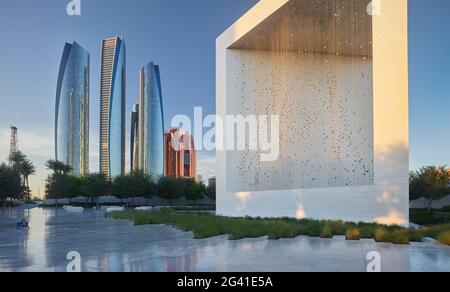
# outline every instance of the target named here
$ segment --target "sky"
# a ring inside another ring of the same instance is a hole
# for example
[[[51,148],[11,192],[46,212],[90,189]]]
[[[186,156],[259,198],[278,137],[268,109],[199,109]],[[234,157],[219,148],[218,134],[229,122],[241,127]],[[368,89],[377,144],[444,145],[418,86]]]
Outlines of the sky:
[[[54,113],[57,76],[62,53],[65,42],[77,42],[89,52],[91,57],[90,134],[90,171],[98,171],[100,68],[101,39],[117,35],[124,37],[127,48],[127,116],[137,100],[138,92],[138,70],[147,63],[153,61],[160,65],[164,103],[165,127],[170,127],[172,117],[179,114],[193,115],[194,107],[201,106],[205,115],[215,113],[215,39],[229,26],[255,4],[258,0],[81,0],[81,16],[67,16],[65,7],[71,0],[0,0],[0,161],[5,161],[9,150],[9,126],[14,125],[19,128],[19,147],[35,164],[38,171],[36,176],[30,178],[33,194],[43,196],[43,183],[47,173],[44,166],[44,161],[54,158]],[[450,58],[446,57],[450,51],[449,16],[450,0],[409,0],[410,118],[410,150],[411,170],[427,165],[450,165]],[[215,173],[215,154],[202,152],[199,156],[199,173],[206,179]],[[129,118],[127,117],[127,138],[129,135]]]

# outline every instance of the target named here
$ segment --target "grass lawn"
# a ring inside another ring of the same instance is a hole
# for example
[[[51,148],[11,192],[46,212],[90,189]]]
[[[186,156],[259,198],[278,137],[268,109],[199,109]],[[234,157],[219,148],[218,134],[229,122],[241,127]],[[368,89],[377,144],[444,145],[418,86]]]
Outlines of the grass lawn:
[[[177,211],[193,212],[200,211],[207,212],[212,211],[216,211],[216,206],[214,205],[196,205],[192,206],[178,206],[170,207],[173,209]]]
[[[164,209],[157,212],[140,212],[132,211],[114,212],[110,216],[115,219],[132,220],[136,225],[159,224],[166,224],[184,231],[192,231],[196,239],[207,238],[222,235],[228,235],[231,240],[236,240],[246,238],[256,238],[267,236],[271,239],[292,238],[302,235],[314,237],[330,238],[336,235],[346,236],[350,240],[357,240],[361,238],[372,238],[379,242],[389,242],[397,244],[408,244],[412,242],[421,242],[424,236],[442,239],[442,243],[446,244],[449,237],[450,224],[424,228],[419,230],[403,228],[398,226],[390,226],[362,223],[347,223],[340,221],[299,220],[287,218],[278,219],[262,218],[237,218],[223,217],[202,213],[185,213],[170,209]]]

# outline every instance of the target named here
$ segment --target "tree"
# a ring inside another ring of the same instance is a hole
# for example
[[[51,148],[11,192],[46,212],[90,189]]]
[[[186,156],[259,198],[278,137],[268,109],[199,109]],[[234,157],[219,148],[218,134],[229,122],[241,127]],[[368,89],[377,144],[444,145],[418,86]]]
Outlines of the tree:
[[[107,195],[110,191],[110,183],[108,179],[104,174],[100,173],[93,173],[95,174],[90,174],[85,177],[84,180],[84,193],[89,197],[92,199],[92,203],[94,203],[94,198],[98,209],[98,197]]]
[[[216,184],[217,183],[213,182],[208,185],[207,190],[206,192],[208,197],[211,199],[215,200],[216,198]]]
[[[15,151],[17,152],[11,153],[8,157],[8,161],[12,167],[13,170],[17,173],[19,173],[19,177],[21,174],[23,165],[26,160],[26,156],[20,151]],[[23,199],[23,191],[25,188],[25,177],[22,184],[22,181],[21,184],[22,189],[17,197],[17,199]]]
[[[204,195],[206,192],[206,186],[202,183],[204,182],[197,182],[193,180],[189,180],[187,181],[186,194],[186,199],[190,200],[191,201],[196,201],[202,199],[203,199]]]
[[[448,194],[448,191],[450,179],[450,173],[446,167],[440,166],[442,167],[426,167],[421,169],[421,174],[425,187],[424,191],[427,198],[429,202],[428,211],[431,212],[433,201],[438,200],[444,197]]]
[[[34,175],[35,175],[36,171],[35,167],[32,162],[27,159],[23,161],[20,168],[21,173],[24,179],[24,186],[26,191],[27,199],[29,200],[31,199],[29,183],[29,176]]]
[[[147,199],[147,207],[149,204],[149,200],[158,195],[158,185],[151,176],[150,178],[149,176],[149,180],[146,186],[144,197]]]
[[[59,199],[60,199],[67,195],[69,192],[68,175],[61,173],[54,173],[47,178],[46,183],[46,194],[47,198],[51,199],[55,199],[55,202],[57,208],[59,204]]]
[[[67,165],[60,161],[54,160],[48,160],[45,165],[46,166],[48,170],[52,170],[54,173],[55,174],[67,174],[71,172],[72,170],[72,168],[68,165]]]
[[[112,185],[112,194],[122,199],[132,199],[132,205],[134,205],[134,197],[143,197],[147,198],[147,205],[152,197],[157,194],[157,189],[156,185],[150,176],[141,171],[135,171],[124,176],[120,176],[115,178]]]
[[[8,161],[13,167],[17,168],[26,160],[26,156],[20,151],[15,151],[17,152],[11,153],[8,157]]]
[[[134,197],[146,197],[147,199],[147,204],[148,206],[148,201],[150,197],[153,194],[151,182],[152,180],[150,176],[141,171],[136,171],[138,172],[133,172],[128,175],[129,179],[129,184],[130,192],[132,200],[132,204],[134,205]]]
[[[185,179],[180,179],[173,177],[161,177],[158,182],[158,187],[159,193],[162,198],[170,200],[171,204],[172,206],[173,204],[173,200],[183,197],[185,195],[186,181]]]
[[[432,208],[433,202],[442,198],[449,194],[450,173],[448,169],[444,166],[436,167],[434,166],[422,167],[419,171],[410,173],[410,196],[413,200],[421,197],[425,197],[428,201],[428,212],[431,212]]]
[[[69,175],[68,177],[67,175],[68,192],[66,195],[69,199],[74,198],[78,196],[83,196],[84,194],[84,186],[85,180],[84,182],[84,177],[80,177]]]
[[[12,167],[10,167],[5,164],[0,164],[0,197],[2,198],[4,206],[6,206],[7,199],[19,198],[22,190],[21,180],[20,175],[18,171]]]
[[[55,199],[56,203],[56,207],[58,207],[59,199],[69,194],[70,189],[69,188],[69,177],[68,173],[73,169],[69,166],[59,161],[55,160],[48,160],[45,164],[46,168],[54,172],[47,178],[46,187],[46,194],[48,198]]]
[[[412,171],[410,172],[409,181],[410,197],[410,201],[413,201],[421,198],[424,197],[425,193],[425,185],[423,179],[422,181],[421,173],[418,171]]]
[[[121,200],[128,198],[129,194],[128,179],[128,177],[124,176],[118,176],[113,180],[111,188],[112,194]]]

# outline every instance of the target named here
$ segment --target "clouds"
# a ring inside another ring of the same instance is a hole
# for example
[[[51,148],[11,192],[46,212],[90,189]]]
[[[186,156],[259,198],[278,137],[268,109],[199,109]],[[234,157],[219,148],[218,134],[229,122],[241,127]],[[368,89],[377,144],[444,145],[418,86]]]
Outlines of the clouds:
[[[18,137],[19,149],[24,153],[30,158],[41,158],[48,159],[54,156],[53,133],[47,129],[37,127],[33,128],[23,129],[19,128],[18,133]],[[1,159],[6,159],[9,153],[10,133],[10,128],[1,127],[0,130],[0,153]]]
[[[198,155],[197,160],[198,158],[197,165],[197,174],[202,175],[204,180],[206,180],[211,176],[215,176],[216,174],[216,157],[214,152],[199,152]]]
[[[53,129],[49,129],[39,126],[23,128],[19,127],[18,132],[18,142],[19,150],[21,151],[32,161],[36,168],[36,175],[30,177],[30,185],[33,195],[38,196],[38,195],[43,196],[44,192],[44,181],[48,174],[44,164],[48,160],[54,158]],[[9,153],[10,133],[10,129],[4,125],[0,127],[0,162],[5,162]]]

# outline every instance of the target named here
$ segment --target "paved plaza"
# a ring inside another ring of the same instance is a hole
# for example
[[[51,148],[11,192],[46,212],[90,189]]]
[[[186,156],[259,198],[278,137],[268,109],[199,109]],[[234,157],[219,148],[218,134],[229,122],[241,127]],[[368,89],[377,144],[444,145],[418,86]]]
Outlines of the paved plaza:
[[[231,241],[224,236],[201,240],[194,240],[191,233],[178,231],[167,226],[134,226],[130,222],[105,218],[104,213],[90,210],[82,213],[69,213],[63,210],[35,208],[31,210],[0,210],[0,271],[65,271],[68,263],[66,257],[69,252],[76,251],[81,255],[82,271],[149,271],[162,272],[166,271],[233,272],[310,271],[366,271],[367,262],[366,257],[369,252],[376,251],[381,254],[381,271],[443,271],[450,272],[450,248],[429,242],[413,244],[404,246],[376,243],[372,240],[364,240],[352,242],[346,241],[341,237],[326,239],[299,237],[294,239],[270,240],[265,238]],[[15,230],[15,222],[22,217],[29,218],[31,227],[29,231]]]

